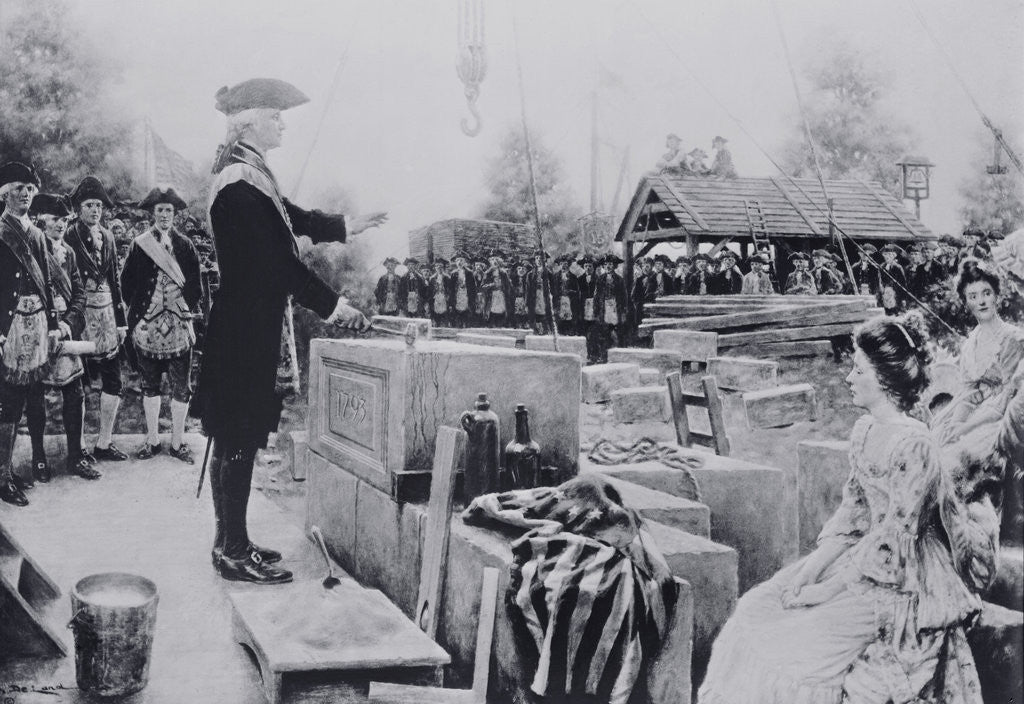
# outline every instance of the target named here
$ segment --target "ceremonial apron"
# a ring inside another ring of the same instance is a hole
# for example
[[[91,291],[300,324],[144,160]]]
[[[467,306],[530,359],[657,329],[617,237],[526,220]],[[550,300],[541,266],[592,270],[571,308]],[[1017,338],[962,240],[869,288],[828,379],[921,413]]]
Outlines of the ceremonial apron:
[[[514,294],[514,315],[519,316],[524,316],[528,314],[528,311],[525,290],[520,282],[516,287]]]
[[[407,302],[406,306],[407,312],[412,315],[418,315],[419,313],[420,300],[419,293],[419,279],[410,279],[410,287],[407,293]]]
[[[148,255],[158,268],[157,279],[148,309],[132,331],[133,342],[140,353],[147,357],[155,359],[169,359],[179,356],[193,346],[196,340],[188,306],[183,296],[184,275],[171,251],[157,241],[151,231],[137,239],[138,246]]]
[[[436,284],[438,288],[433,297],[433,302],[434,312],[437,314],[444,314],[448,312],[448,307],[446,294],[443,279],[439,279]]]
[[[119,342],[112,294],[107,281],[95,281],[91,279],[86,279],[85,284],[86,299],[85,318],[85,327],[82,334],[83,340],[95,342],[96,348],[95,356],[103,358],[113,357],[117,353]]]
[[[46,311],[43,301],[38,294],[23,294],[19,298],[3,346],[3,379],[9,383],[19,385],[28,385],[44,377],[48,370],[49,354],[48,325]]]
[[[536,290],[534,311],[536,315],[543,316],[546,314],[546,310],[545,297],[542,284],[538,284]]]
[[[507,311],[505,297],[501,285],[501,278],[499,273],[494,280],[498,284],[491,293],[490,314],[495,315],[505,315]]]
[[[607,286],[609,293],[604,302],[604,322],[609,325],[618,325],[620,321],[618,315],[617,302],[612,292],[612,282],[609,282]]]
[[[398,309],[397,282],[397,277],[392,276],[388,276],[386,290],[385,300],[382,309],[383,313],[390,314],[397,313]]]
[[[62,387],[73,381],[84,374],[84,367],[80,355],[62,353],[53,357],[50,373],[44,378],[44,383],[57,387]],[[53,298],[54,308],[60,319],[67,312],[68,304],[63,295],[53,292]],[[51,263],[52,267],[56,263]]]
[[[455,305],[455,310],[460,313],[469,311],[468,289],[466,279],[469,274],[461,270],[456,273],[457,287]]]
[[[478,280],[476,294],[474,304],[474,312],[479,316],[483,316],[487,314],[486,301],[486,291],[483,291],[482,280]]]
[[[568,321],[572,319],[572,314],[571,299],[567,294],[560,295],[558,316],[561,321]],[[562,291],[568,291],[568,282],[569,280],[567,275],[563,275],[561,281]]]

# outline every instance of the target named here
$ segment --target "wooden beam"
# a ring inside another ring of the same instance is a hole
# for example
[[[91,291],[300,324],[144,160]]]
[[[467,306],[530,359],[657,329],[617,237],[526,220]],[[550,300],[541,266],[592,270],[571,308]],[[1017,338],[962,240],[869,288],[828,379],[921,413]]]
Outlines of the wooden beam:
[[[711,434],[715,442],[716,453],[721,456],[728,456],[730,452],[730,445],[725,426],[723,408],[716,381],[713,376],[706,376],[701,379],[702,387],[706,398]]]
[[[833,351],[830,341],[816,340],[769,343],[762,343],[754,345],[742,345],[725,349],[725,354],[730,356],[775,357],[783,358],[788,357],[814,357],[831,355]]]
[[[706,231],[712,229],[704,219],[684,197],[678,192],[667,178],[661,177],[660,180],[666,189],[675,197],[682,207],[693,220],[700,229]]]
[[[689,234],[684,228],[666,228],[658,230],[644,230],[637,232],[631,232],[626,236],[624,241],[634,241],[638,242],[682,240],[687,238]]]
[[[474,660],[474,673],[472,687],[474,698],[477,704],[485,704],[489,682],[490,661],[495,624],[497,604],[499,574],[498,569],[491,567],[485,567],[483,571],[483,581],[481,591],[481,604],[478,619],[477,639]]]
[[[770,177],[771,181],[808,226],[815,235],[820,236],[825,236],[816,224],[796,201],[786,188],[774,177]]]
[[[646,242],[636,254],[635,252],[634,258],[638,258],[644,256],[652,250],[657,244],[656,242]]]
[[[647,178],[643,178],[635,191],[626,214],[615,237],[615,241],[623,241],[629,239],[641,212],[646,204],[650,190],[650,185]]]
[[[799,306],[779,306],[746,313],[735,313],[709,316],[680,318],[676,327],[680,329],[697,330],[717,330],[757,325],[776,325],[781,323],[797,321],[815,311]],[[658,308],[651,312],[670,313],[670,310]],[[840,304],[836,308],[840,306],[855,306],[860,304]]]
[[[723,238],[717,243],[716,243],[708,253],[709,256],[714,257],[723,249],[727,246],[726,245],[734,238],[732,236],[728,236]]]
[[[680,372],[672,372],[665,376],[669,392],[673,421],[676,433],[677,442],[680,446],[690,447],[691,435],[688,422],[686,406],[688,405],[682,389]]]
[[[770,330],[724,334],[719,336],[719,344],[722,348],[731,346],[746,345],[752,345],[764,343],[803,340],[825,339],[852,334],[855,323],[837,323],[839,324],[821,325],[797,328],[786,328],[775,330]]]

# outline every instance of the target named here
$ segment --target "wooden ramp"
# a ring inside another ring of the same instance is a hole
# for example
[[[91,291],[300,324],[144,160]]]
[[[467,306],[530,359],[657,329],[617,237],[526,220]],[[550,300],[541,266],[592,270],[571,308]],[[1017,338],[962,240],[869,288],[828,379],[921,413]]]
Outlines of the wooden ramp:
[[[64,657],[68,652],[55,619],[55,613],[63,602],[58,602],[61,592],[53,581],[22,548],[4,527],[0,524],[0,644],[0,659],[16,656],[35,656]]]

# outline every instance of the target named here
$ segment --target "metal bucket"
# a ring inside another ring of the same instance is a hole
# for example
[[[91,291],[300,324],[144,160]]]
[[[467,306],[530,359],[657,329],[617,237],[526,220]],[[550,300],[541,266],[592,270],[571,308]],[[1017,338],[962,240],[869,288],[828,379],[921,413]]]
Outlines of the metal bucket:
[[[147,685],[158,598],[156,585],[146,578],[124,573],[105,573],[85,577],[76,584],[70,596],[73,616],[68,625],[74,632],[75,646],[76,678],[79,689],[101,696],[117,696],[135,693]]]

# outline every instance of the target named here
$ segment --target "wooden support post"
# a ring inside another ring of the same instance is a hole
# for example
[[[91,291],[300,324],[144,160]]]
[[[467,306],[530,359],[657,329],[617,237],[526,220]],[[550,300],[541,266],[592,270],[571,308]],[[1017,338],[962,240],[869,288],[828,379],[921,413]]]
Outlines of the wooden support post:
[[[685,402],[683,396],[681,381],[681,373],[673,372],[666,375],[666,379],[668,387],[673,420],[678,444],[683,447],[689,447],[691,443],[690,433]]]
[[[728,456],[730,452],[730,446],[725,427],[722,402],[718,392],[717,382],[713,376],[704,376],[701,381],[704,393],[707,400],[707,405],[712,437],[714,438],[716,453],[722,456]]]
[[[698,252],[698,243],[697,239],[695,235],[688,234],[686,235],[687,255],[691,257],[695,256]]]
[[[631,240],[624,243],[625,255],[624,285],[625,289],[626,313],[626,326],[628,330],[628,337],[631,342],[634,338],[637,327],[641,321],[636,319],[632,300],[633,296],[632,292],[634,277],[633,273],[634,265],[634,255],[633,250],[634,244]]]

